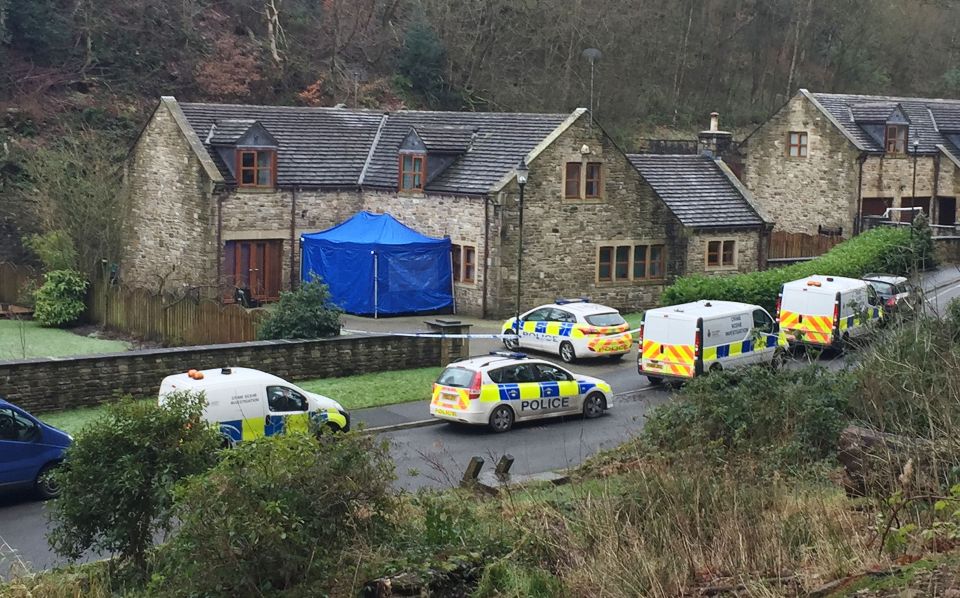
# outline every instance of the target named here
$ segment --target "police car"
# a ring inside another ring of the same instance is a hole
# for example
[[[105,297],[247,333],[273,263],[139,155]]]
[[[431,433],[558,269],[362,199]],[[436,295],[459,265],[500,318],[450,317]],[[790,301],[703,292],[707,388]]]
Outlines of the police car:
[[[608,383],[596,378],[574,374],[545,360],[531,359],[522,353],[494,352],[485,356],[473,357],[448,365],[434,385],[430,409],[431,415],[448,421],[489,426],[495,432],[506,432],[518,421],[581,413],[587,418],[596,418],[611,406],[612,392]]]
[[[502,340],[508,350],[532,349],[555,353],[567,364],[579,358],[607,356],[613,358],[619,358],[631,351],[634,337],[628,332],[629,326],[616,309],[591,302],[587,299],[573,300],[558,299],[555,303],[541,306],[520,315],[522,325],[519,337],[511,336]],[[503,334],[516,335],[516,318],[511,318],[504,323],[502,329]]]

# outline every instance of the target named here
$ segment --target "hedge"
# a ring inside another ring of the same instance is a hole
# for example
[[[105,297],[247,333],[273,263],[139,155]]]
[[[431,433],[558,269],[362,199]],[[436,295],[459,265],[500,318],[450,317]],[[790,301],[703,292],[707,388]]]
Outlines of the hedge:
[[[873,229],[836,246],[827,253],[812,260],[769,270],[725,276],[715,276],[693,275],[682,277],[664,291],[661,297],[662,305],[672,305],[706,299],[736,301],[759,305],[772,312],[775,308],[776,298],[783,283],[817,274],[857,278],[869,272],[906,274],[914,264],[914,250],[923,243],[923,235],[916,232],[911,237],[910,228],[898,228],[879,228]]]

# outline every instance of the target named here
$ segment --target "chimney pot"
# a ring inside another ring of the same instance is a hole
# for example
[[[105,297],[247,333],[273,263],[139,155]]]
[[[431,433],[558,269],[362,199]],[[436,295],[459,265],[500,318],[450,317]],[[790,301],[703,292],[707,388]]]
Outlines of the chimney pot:
[[[718,127],[719,113],[715,111],[710,113],[710,122],[709,131],[718,131],[719,129]]]

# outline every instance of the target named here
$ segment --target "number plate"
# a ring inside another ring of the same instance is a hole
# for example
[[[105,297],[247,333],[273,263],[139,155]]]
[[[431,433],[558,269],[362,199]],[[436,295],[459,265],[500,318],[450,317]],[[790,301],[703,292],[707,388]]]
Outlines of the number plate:
[[[439,408],[434,410],[437,415],[454,416],[457,414],[454,411],[446,409],[441,409]]]

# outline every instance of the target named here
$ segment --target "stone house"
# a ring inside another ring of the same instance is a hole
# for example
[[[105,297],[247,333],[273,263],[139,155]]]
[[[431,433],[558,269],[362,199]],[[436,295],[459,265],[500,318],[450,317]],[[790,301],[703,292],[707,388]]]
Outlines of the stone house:
[[[885,215],[893,220],[910,221],[914,212],[909,208],[921,208],[935,225],[952,231],[957,221],[956,190],[960,188],[960,100],[816,93],[803,89],[740,144],[744,183],[751,190],[760,211],[775,224],[775,231],[816,235],[827,231],[847,238],[860,232],[867,217]]]
[[[131,285],[198,288],[202,294],[232,300],[234,287],[249,288],[258,299],[271,300],[299,281],[299,235],[334,226],[361,210],[389,214],[425,235],[450,238],[453,244],[454,295],[459,313],[493,317],[512,313],[516,301],[519,199],[515,168],[523,158],[531,169],[524,193],[522,304],[527,307],[563,296],[589,296],[595,301],[630,310],[653,305],[670,279],[689,272],[752,271],[763,265],[765,223],[750,204],[751,197],[721,161],[702,156],[627,156],[582,108],[568,114],[473,113],[417,111],[380,112],[339,108],[252,106],[185,103],[163,96],[131,150],[125,168],[125,182],[133,200],[129,237],[120,276]]]

